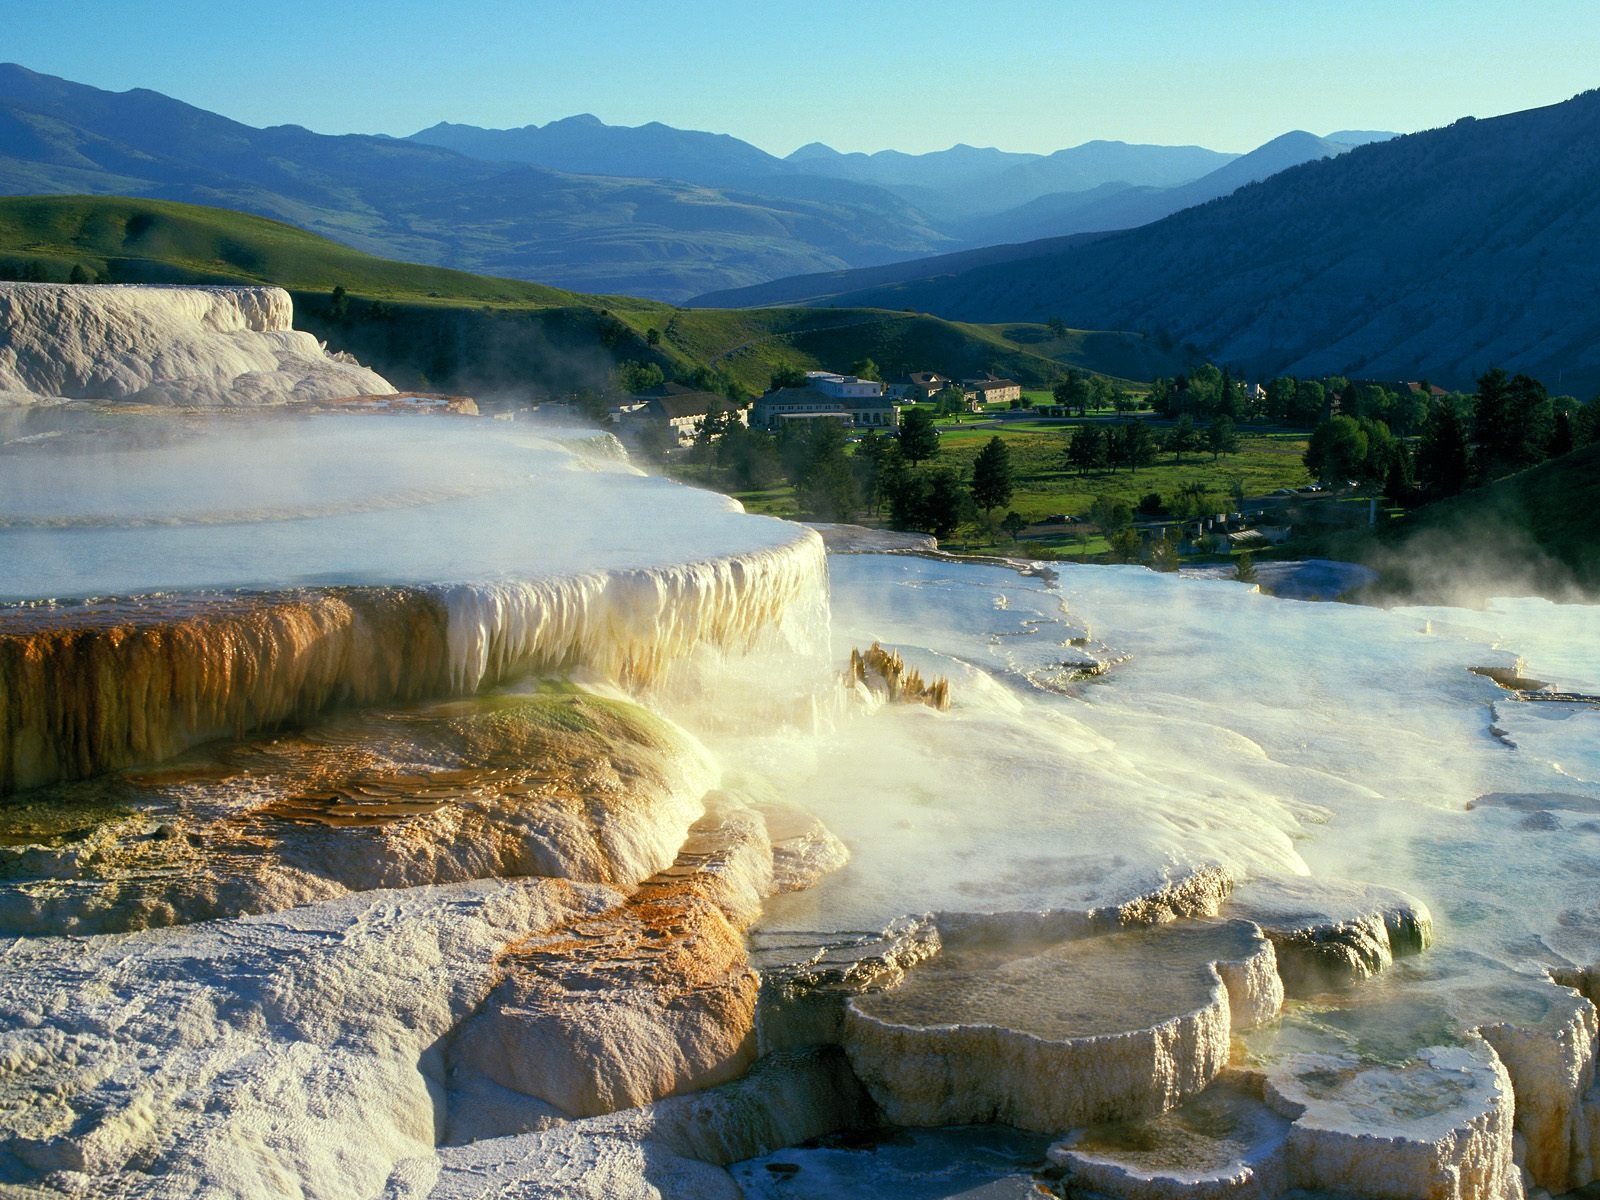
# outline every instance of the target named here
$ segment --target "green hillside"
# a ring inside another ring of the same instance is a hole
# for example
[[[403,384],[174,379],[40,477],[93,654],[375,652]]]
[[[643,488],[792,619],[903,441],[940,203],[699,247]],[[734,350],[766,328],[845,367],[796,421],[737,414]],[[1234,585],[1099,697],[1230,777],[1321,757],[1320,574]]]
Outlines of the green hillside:
[[[85,266],[102,282],[269,282],[293,291],[329,291],[340,284],[353,293],[388,300],[443,299],[481,304],[554,305],[581,302],[579,295],[542,285],[378,258],[283,223],[227,209],[201,207],[169,201],[93,196],[0,197],[0,272],[18,279],[31,261],[40,265],[48,277],[65,279],[73,264]]]
[[[1180,368],[1179,362],[1139,335],[1070,331],[1058,338],[1042,325],[983,326],[873,309],[684,310],[651,300],[587,295],[536,284],[378,258],[286,224],[225,209],[125,197],[0,197],[0,278],[66,281],[75,268],[104,283],[272,283],[294,295],[297,325],[369,363],[402,386],[424,386],[484,393],[553,394],[603,386],[618,361],[656,361],[667,375],[686,378],[706,369],[754,394],[763,390],[777,365],[840,370],[869,357],[889,376],[923,368],[958,375],[990,370],[1044,387],[1071,366],[1125,379],[1143,379]],[[336,286],[347,293],[342,303],[333,301]]]
[[[1366,562],[1381,572],[1375,598],[1474,599],[1497,594],[1543,594],[1557,597],[1575,591],[1600,596],[1600,485],[1600,444],[1594,444],[1449,500],[1428,505],[1376,532],[1336,547],[1341,556]]]

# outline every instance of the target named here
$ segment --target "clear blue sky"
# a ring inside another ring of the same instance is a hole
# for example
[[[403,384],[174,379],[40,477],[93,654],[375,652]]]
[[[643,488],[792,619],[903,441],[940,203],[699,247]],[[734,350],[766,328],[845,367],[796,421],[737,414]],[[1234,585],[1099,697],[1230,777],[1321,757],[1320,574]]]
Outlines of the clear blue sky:
[[[407,134],[442,119],[494,127],[518,126],[589,111],[612,124],[664,123],[733,134],[780,155],[814,139],[844,150],[932,151],[958,142],[1044,152],[1098,137],[1244,150],[1289,129],[1419,129],[1551,103],[1600,84],[1600,7],[1592,0],[1344,0],[1340,3],[1228,0],[994,0],[982,4],[939,0],[482,0],[453,3],[395,0],[5,0],[0,58],[110,90],[144,86],[254,125],[298,123],[319,131]]]

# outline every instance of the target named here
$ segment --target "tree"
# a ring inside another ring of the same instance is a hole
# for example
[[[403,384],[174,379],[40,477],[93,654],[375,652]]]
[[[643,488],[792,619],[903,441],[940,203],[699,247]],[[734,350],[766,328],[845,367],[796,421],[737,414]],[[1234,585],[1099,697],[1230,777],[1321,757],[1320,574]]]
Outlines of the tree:
[[[1233,419],[1220,413],[1207,429],[1205,437],[1206,448],[1212,452],[1214,462],[1221,454],[1232,454],[1238,451],[1240,444]]]
[[[877,382],[882,382],[880,368],[869,356],[855,361],[851,366],[848,373],[860,379]]]
[[[617,386],[622,393],[632,396],[641,394],[664,383],[664,375],[660,366],[654,362],[642,363],[630,360],[626,360],[618,364],[615,374]]]
[[[949,383],[932,398],[938,415],[955,417],[957,421],[966,410],[967,400],[965,390],[953,383]]]
[[[1179,558],[1176,529],[1170,529],[1166,535],[1151,542],[1149,567],[1158,572],[1167,573],[1176,572],[1179,568]]]
[[[1304,426],[1313,426],[1322,419],[1323,410],[1327,407],[1325,389],[1321,383],[1313,380],[1299,380],[1296,386],[1289,418],[1292,423]]]
[[[75,263],[70,271],[68,282],[74,284],[94,284],[97,280],[96,274],[82,263]]]
[[[1269,381],[1266,390],[1266,416],[1273,421],[1289,422],[1296,407],[1295,394],[1297,389],[1295,377],[1290,376],[1281,376]]]
[[[1090,398],[1090,390],[1085,375],[1075,369],[1069,369],[1065,378],[1058,382],[1052,390],[1052,397],[1055,403],[1070,411],[1076,411],[1079,416],[1085,415]]]
[[[1582,446],[1600,442],[1600,396],[1586,404],[1580,405],[1572,411],[1571,419],[1573,436],[1576,445]]]
[[[780,452],[795,488],[796,500],[803,514],[827,520],[842,521],[851,518],[859,507],[860,499],[854,471],[845,452],[845,431],[838,421],[814,420],[805,422],[792,422],[786,427]]]
[[[1357,423],[1367,439],[1367,449],[1357,478],[1370,482],[1380,483],[1387,479],[1392,464],[1401,451],[1401,445],[1383,421],[1367,418],[1358,418]]]
[[[1543,460],[1553,429],[1553,413],[1548,394],[1540,382],[1524,374],[1508,379],[1504,370],[1495,367],[1478,379],[1473,418],[1474,437],[1478,447],[1478,465],[1485,478],[1493,478]]]
[[[1575,447],[1572,422],[1568,412],[1564,409],[1555,413],[1552,432],[1547,451],[1549,457],[1554,458],[1567,454]]]
[[[604,392],[590,387],[583,387],[572,393],[571,404],[574,410],[584,418],[594,423],[603,425],[609,422],[609,402]]]
[[[1173,454],[1175,464],[1181,465],[1183,453],[1196,447],[1197,438],[1192,418],[1187,414],[1182,414],[1165,437],[1165,448]]]
[[[676,446],[676,438],[665,423],[653,421],[638,422],[633,434],[634,445],[640,455],[652,461],[662,461],[666,456],[668,451]]]
[[[781,388],[802,387],[806,386],[807,380],[805,372],[802,368],[790,365],[780,365],[774,369],[770,377],[769,391],[774,391]]]
[[[1228,368],[1224,367],[1219,383],[1217,401],[1213,411],[1220,416],[1225,416],[1232,420],[1239,417],[1241,409],[1237,386]]]
[[[967,497],[959,472],[948,469],[929,472],[930,487],[927,505],[927,522],[929,531],[942,540],[951,536],[962,521],[966,509]]]
[[[1000,527],[1006,532],[1014,543],[1018,540],[1020,533],[1028,524],[1027,520],[1013,510],[1007,513],[1000,523]]]
[[[1087,515],[1090,521],[1108,535],[1122,529],[1131,527],[1133,520],[1132,511],[1127,504],[1106,496],[1099,496],[1092,502]]]
[[[714,401],[705,415],[695,421],[693,454],[696,460],[704,462],[714,458],[714,448],[730,428],[743,424],[721,401]]]
[[[1384,496],[1387,502],[1398,507],[1408,507],[1414,502],[1415,498],[1412,476],[1412,462],[1410,453],[1404,443],[1397,443],[1384,484]]]
[[[1313,476],[1321,481],[1350,478],[1360,474],[1367,457],[1368,447],[1367,435],[1353,418],[1337,415],[1319,424],[1313,432],[1303,458],[1304,463]]]
[[[1008,447],[999,436],[990,439],[975,460],[970,487],[974,503],[982,511],[987,522],[993,510],[1010,502],[1013,492],[1013,471]]]
[[[817,459],[808,466],[795,486],[795,495],[802,514],[829,521],[840,522],[850,520],[860,508],[860,497],[856,477],[842,450],[839,454]]]
[[[1114,563],[1129,563],[1137,553],[1139,545],[1139,536],[1133,528],[1130,526],[1119,529],[1107,537],[1108,553]]]
[[[1058,316],[1051,316],[1047,322],[1047,326],[1054,338],[1059,339],[1064,338],[1067,332],[1067,327],[1063,319]]]
[[[660,331],[654,327],[648,327],[646,334],[646,341],[647,345],[654,347],[660,344],[662,336]]]
[[[1506,469],[1515,459],[1519,433],[1514,426],[1508,377],[1503,369],[1493,368],[1478,379],[1474,406],[1473,427],[1479,462],[1486,477],[1492,477]]]
[[[327,312],[328,319],[332,321],[343,321],[348,319],[350,314],[348,296],[346,290],[343,285],[336,285],[332,290]]]
[[[967,497],[959,474],[951,469],[922,472],[905,472],[897,481],[890,498],[891,525],[896,529],[926,532],[942,539],[950,536],[960,524]]]
[[[1111,461],[1115,464],[1126,464],[1132,474],[1142,466],[1149,466],[1155,461],[1156,453],[1155,443],[1149,429],[1143,421],[1136,420],[1126,422],[1120,426],[1114,435],[1114,447],[1111,451]]]
[[[1102,376],[1093,375],[1088,378],[1089,403],[1092,408],[1098,411],[1108,409],[1113,407],[1115,391],[1109,380]]]
[[[1258,583],[1258,576],[1252,554],[1248,551],[1243,551],[1235,558],[1235,577],[1237,581],[1249,584]]]
[[[1514,446],[1513,467],[1519,469],[1545,460],[1554,427],[1553,408],[1547,391],[1543,384],[1527,375],[1518,373],[1511,381],[1509,389],[1512,419],[1518,435]]]
[[[1172,514],[1179,519],[1186,519],[1203,516],[1214,511],[1209,488],[1203,483],[1196,480],[1192,480],[1181,485],[1171,508]]]
[[[857,479],[858,488],[864,507],[874,513],[879,511],[884,493],[886,459],[892,450],[897,455],[898,451],[891,439],[876,430],[870,430],[861,437],[850,460]]]
[[[1083,425],[1077,427],[1070,437],[1065,458],[1068,465],[1077,468],[1082,475],[1092,470],[1097,471],[1104,470],[1108,463],[1108,440],[1104,429],[1098,426]]]
[[[763,431],[750,429],[741,422],[735,421],[729,425],[715,445],[716,464],[728,471],[739,488],[747,490],[769,488],[783,479],[783,467],[775,440]]]
[[[923,408],[914,407],[904,412],[898,436],[901,452],[909,463],[914,466],[935,456],[939,449],[938,432],[934,425],[932,416]]]
[[[1434,406],[1423,431],[1415,463],[1415,474],[1431,498],[1443,498],[1458,494],[1465,489],[1472,472],[1469,450],[1463,425],[1453,405],[1440,402]]]

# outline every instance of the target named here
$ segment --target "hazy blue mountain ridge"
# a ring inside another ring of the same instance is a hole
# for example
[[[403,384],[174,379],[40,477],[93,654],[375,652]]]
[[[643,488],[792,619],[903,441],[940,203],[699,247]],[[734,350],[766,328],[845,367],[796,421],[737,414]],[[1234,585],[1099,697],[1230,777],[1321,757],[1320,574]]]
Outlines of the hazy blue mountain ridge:
[[[1421,379],[1464,386],[1490,365],[1531,372],[1557,388],[1588,396],[1600,383],[1600,146],[1600,90],[1557,105],[1405,136],[1300,165],[1157,223],[1021,258],[879,286],[841,290],[832,302],[913,309],[973,322],[1060,319],[1075,327],[1141,331],[1188,343],[1254,374],[1285,372]]]
[[[0,68],[0,187],[12,194],[53,193],[126,194],[226,206],[287,221],[369,252],[433,264],[539,280],[593,292],[622,291],[661,299],[682,299],[713,287],[737,286],[780,275],[877,263],[929,253],[950,243],[920,213],[887,191],[857,184],[811,184],[787,172],[759,193],[742,184],[722,190],[686,182],[566,174],[520,163],[491,162],[411,140],[358,135],[322,135],[291,125],[258,130],[147,90],[112,93],[3,64]]]

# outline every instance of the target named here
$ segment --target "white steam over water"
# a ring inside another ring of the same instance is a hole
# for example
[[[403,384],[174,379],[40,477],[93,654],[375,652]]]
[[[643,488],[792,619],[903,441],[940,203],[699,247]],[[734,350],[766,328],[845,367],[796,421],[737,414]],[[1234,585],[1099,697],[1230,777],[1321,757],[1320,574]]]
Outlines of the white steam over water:
[[[1522,702],[1469,668],[1525,663],[1527,673],[1576,691],[1600,692],[1600,609],[1532,600],[1497,601],[1484,611],[1383,609],[1277,600],[1236,584],[1183,579],[1134,568],[1068,567],[1054,586],[1003,568],[881,555],[831,559],[834,655],[879,638],[927,672],[950,674],[957,703],[949,715],[910,705],[844,720],[822,746],[788,747],[816,769],[783,789],[815,809],[852,849],[851,866],[812,890],[775,903],[767,925],[801,929],[869,929],[906,912],[1031,910],[1117,903],[1197,866],[1219,862],[1243,876],[1313,874],[1401,887],[1429,902],[1440,923],[1440,950],[1462,943],[1514,971],[1593,961],[1600,952],[1600,706]],[[1062,659],[1105,650],[1128,661],[1052,693]],[[1491,793],[1553,794],[1550,816],[1530,829],[1526,811],[1473,803]],[[785,753],[782,738],[743,748],[757,756]],[[1087,633],[1093,641],[1081,650],[1062,644]]]
[[[147,446],[121,445],[67,454],[25,454],[7,458],[0,484],[0,599],[61,598],[209,588],[280,588],[299,585],[439,584],[568,576],[579,572],[675,565],[791,542],[797,531],[783,522],[744,516],[735,502],[635,472],[591,431],[542,430],[542,435],[445,418],[326,417],[299,421],[218,421],[201,435]]]

